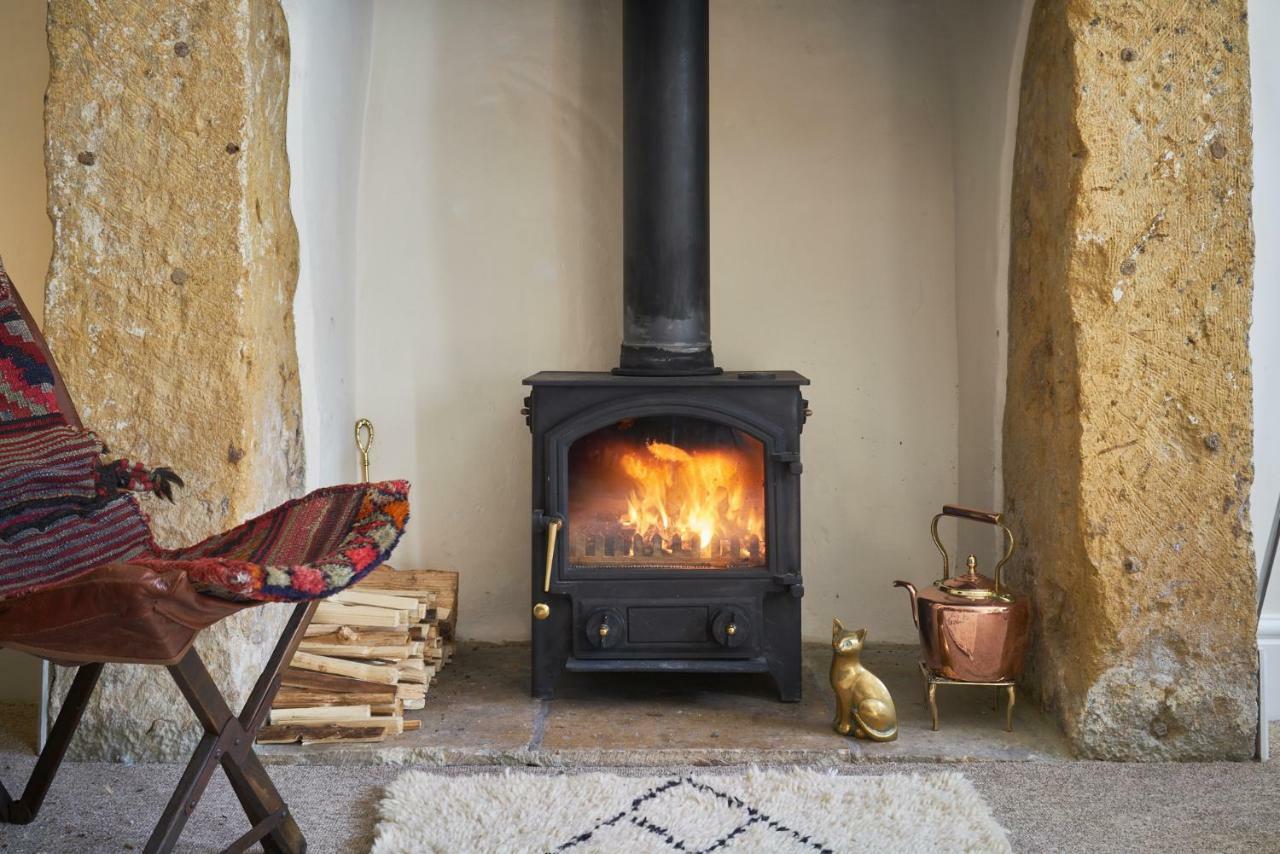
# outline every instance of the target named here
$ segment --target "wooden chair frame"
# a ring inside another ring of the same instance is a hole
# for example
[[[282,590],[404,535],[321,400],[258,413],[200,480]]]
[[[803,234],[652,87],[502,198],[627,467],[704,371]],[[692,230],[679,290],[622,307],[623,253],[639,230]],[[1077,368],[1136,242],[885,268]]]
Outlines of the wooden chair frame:
[[[143,851],[147,854],[159,854],[172,851],[216,769],[222,767],[252,827],[224,850],[229,854],[243,852],[260,842],[269,854],[305,854],[306,839],[252,748],[257,732],[265,722],[281,683],[281,671],[293,657],[319,602],[298,604],[238,717],[233,714],[193,645],[177,663],[167,666],[172,677],[205,731]],[[27,824],[35,820],[105,665],[97,662],[79,666],[62,708],[20,798],[14,799],[0,782],[0,823]]]

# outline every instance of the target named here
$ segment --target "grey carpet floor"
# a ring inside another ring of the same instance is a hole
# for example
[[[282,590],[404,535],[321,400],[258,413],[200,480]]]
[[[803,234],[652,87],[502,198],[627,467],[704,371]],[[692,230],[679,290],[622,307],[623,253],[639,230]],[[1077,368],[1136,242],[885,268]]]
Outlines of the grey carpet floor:
[[[1140,852],[1160,851],[1259,852],[1280,851],[1280,762],[1127,765],[1091,762],[990,763],[945,766],[967,775],[988,800],[1019,852]],[[36,824],[24,827],[0,826],[0,852],[103,852],[140,850],[182,769],[178,766],[71,763],[65,765]],[[376,822],[376,807],[382,789],[402,768],[374,765],[370,767],[274,767],[269,770],[297,816],[314,852],[367,852]],[[231,791],[219,774],[188,825],[180,851],[207,852],[219,850],[244,830],[243,817]],[[0,777],[12,788],[21,782],[34,762],[29,746],[0,725]],[[944,766],[876,763],[846,766],[841,774],[926,773]],[[489,773],[475,768],[441,773]],[[655,774],[655,769],[634,769],[626,773]],[[527,773],[564,773],[531,769]]]

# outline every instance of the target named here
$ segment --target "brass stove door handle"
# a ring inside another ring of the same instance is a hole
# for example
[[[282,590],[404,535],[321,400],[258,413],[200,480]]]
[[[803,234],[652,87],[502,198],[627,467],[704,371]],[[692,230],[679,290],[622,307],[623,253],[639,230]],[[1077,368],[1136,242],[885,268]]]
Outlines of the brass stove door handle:
[[[557,539],[558,534],[563,524],[562,520],[553,517],[547,520],[547,541],[546,562],[544,582],[544,592],[549,594],[551,582]]]

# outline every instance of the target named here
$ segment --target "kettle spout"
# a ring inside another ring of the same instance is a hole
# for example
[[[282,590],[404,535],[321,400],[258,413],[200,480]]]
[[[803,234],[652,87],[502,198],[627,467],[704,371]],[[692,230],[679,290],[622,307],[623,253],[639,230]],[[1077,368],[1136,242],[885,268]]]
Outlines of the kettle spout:
[[[914,624],[919,628],[919,621],[917,591],[916,587],[911,583],[906,581],[898,580],[894,582],[894,587],[901,587],[906,589],[910,596],[910,606]]]

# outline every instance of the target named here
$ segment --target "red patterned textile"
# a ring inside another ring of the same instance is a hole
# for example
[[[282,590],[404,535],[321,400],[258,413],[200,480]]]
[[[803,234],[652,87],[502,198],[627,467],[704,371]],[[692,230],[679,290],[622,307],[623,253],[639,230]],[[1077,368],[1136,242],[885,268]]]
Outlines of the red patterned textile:
[[[34,331],[29,328],[17,306],[12,283],[0,261],[0,434],[64,423],[59,411],[55,395],[54,376],[37,343]]]
[[[350,586],[387,559],[402,535],[409,515],[409,484],[401,481],[338,486],[320,489],[190,547],[161,551],[130,562],[161,572],[180,565],[200,591],[232,600],[295,601],[326,597]]]
[[[100,441],[91,433],[66,425],[0,435],[0,531],[4,526],[9,513],[25,505],[63,500],[87,502],[97,497],[95,468],[103,449]]]
[[[339,486],[319,490],[190,547],[170,550],[156,546],[134,492],[150,492],[173,501],[172,488],[183,483],[169,468],[150,469],[126,460],[104,461],[105,448],[93,433],[68,425],[59,410],[55,374],[42,349],[38,333],[25,322],[12,285],[0,263],[0,600],[53,586],[109,565],[127,563],[139,570],[184,571],[200,592],[235,601],[298,601],[328,596],[354,583],[386,559],[399,540],[408,518],[408,485],[405,481]]]
[[[91,507],[82,514],[64,514],[41,527],[29,527],[15,532],[0,540],[0,598],[16,596],[73,579],[104,565],[124,561],[150,551],[154,544],[146,520],[131,495],[123,499]]]
[[[104,448],[95,434],[67,424],[57,405],[54,373],[40,346],[38,332],[29,326],[20,311],[14,287],[0,261],[0,598],[15,596],[75,578],[100,566],[148,552],[154,547],[147,522],[133,497],[117,491],[105,496],[100,490],[98,469]]]

